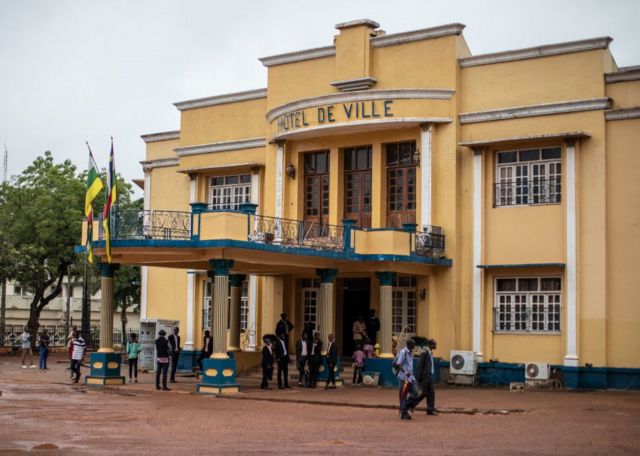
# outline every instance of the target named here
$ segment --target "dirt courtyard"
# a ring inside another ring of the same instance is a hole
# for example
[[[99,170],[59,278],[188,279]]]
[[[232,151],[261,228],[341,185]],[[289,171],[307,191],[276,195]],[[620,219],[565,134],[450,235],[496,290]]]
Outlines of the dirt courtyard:
[[[335,390],[293,388],[288,390],[259,390],[257,378],[239,378],[244,390],[233,398],[204,397],[193,394],[195,379],[180,377],[169,392],[155,391],[153,374],[140,374],[140,383],[98,390],[70,383],[65,364],[50,360],[48,371],[22,369],[16,357],[0,356],[0,455],[25,453],[77,455],[154,454],[277,454],[282,455],[343,454],[534,455],[592,455],[640,454],[640,392],[620,391],[567,392],[539,391],[512,393],[505,389],[440,388],[436,390],[436,404],[441,414],[427,417],[423,405],[414,413],[412,421],[400,421],[396,410],[397,390],[348,386]]]

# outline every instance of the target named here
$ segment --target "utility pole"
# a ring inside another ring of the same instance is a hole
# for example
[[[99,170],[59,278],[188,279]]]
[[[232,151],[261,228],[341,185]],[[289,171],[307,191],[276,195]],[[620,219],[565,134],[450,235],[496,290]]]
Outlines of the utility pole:
[[[81,331],[81,335],[88,347],[92,347],[91,333],[90,328],[90,295],[89,280],[90,280],[86,257],[84,263],[83,285],[82,300],[82,312]]]
[[[3,275],[0,285],[1,290],[0,291],[0,347],[5,346],[5,330],[6,298],[6,279]],[[4,146],[3,167],[3,185],[7,183],[8,175],[8,153],[7,149],[6,142]]]

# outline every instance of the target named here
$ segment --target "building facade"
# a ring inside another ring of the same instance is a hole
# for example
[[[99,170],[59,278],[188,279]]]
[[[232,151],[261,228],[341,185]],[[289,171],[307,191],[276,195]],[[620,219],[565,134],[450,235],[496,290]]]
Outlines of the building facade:
[[[352,321],[374,308],[383,323],[379,336],[382,356],[390,356],[393,336],[415,335],[436,338],[443,358],[453,349],[472,350],[479,362],[521,363],[535,361],[563,367],[571,385],[590,386],[582,379],[594,373],[602,386],[619,386],[640,368],[640,318],[637,255],[640,250],[640,188],[634,180],[640,161],[635,151],[640,140],[640,67],[618,68],[609,50],[610,38],[604,37],[475,56],[470,53],[460,23],[388,35],[371,19],[340,23],[331,45],[259,59],[268,70],[267,88],[174,103],[181,115],[180,130],[144,135],[144,213],[120,216],[113,246],[113,261],[143,265],[142,318],[179,319],[188,350],[199,350],[204,329],[211,327],[210,301],[225,302],[213,316],[214,335],[230,328],[226,344],[233,349],[255,350],[263,334],[272,333],[282,311],[294,322],[296,337],[307,321],[325,336],[333,331],[343,354],[353,349]]]

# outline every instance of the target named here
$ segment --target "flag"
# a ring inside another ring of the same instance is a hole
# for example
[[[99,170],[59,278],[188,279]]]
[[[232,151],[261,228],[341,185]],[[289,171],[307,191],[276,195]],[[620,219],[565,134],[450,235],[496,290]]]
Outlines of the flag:
[[[105,194],[105,203],[103,213],[103,225],[105,236],[105,247],[108,263],[111,263],[111,208],[117,204],[116,179],[114,159],[113,138],[111,138],[111,148],[107,173],[107,186]]]
[[[93,264],[93,252],[92,248],[93,228],[93,217],[92,202],[98,195],[104,186],[90,148],[87,141],[87,146],[89,150],[89,161],[86,185],[85,204],[84,210],[87,222],[87,233],[86,246],[89,262]]]

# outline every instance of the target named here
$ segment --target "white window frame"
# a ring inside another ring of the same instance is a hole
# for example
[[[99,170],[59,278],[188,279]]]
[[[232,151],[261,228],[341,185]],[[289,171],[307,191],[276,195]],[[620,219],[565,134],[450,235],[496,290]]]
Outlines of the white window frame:
[[[409,337],[415,336],[417,327],[417,279],[414,277],[409,278],[414,285],[408,286],[399,286],[401,279],[408,279],[405,277],[396,277],[392,291],[392,335],[399,336],[405,328],[409,329],[405,334]]]
[[[233,175],[221,176],[213,176],[209,177],[208,199],[208,210],[239,210],[242,203],[247,203],[251,202],[251,173],[242,173]],[[213,185],[214,179],[222,179],[226,182],[221,185]],[[227,183],[233,178],[237,178],[237,183]],[[241,182],[244,177],[247,182]]]
[[[310,321],[313,325],[313,329],[315,332],[318,328],[318,304],[320,297],[320,284],[318,279],[303,279],[303,286],[305,281],[311,280],[311,286],[308,287],[302,286],[301,291],[301,299],[303,310],[303,323]]]
[[[207,279],[204,283],[203,296],[202,321],[202,330],[211,329],[211,323],[210,316],[213,288],[213,282],[211,279]],[[248,323],[249,304],[248,293],[248,280],[242,281],[240,303],[240,330],[245,331],[247,330]],[[229,293],[227,301],[229,307],[231,298]]]
[[[548,146],[495,151],[495,176],[494,195],[494,207],[504,207],[530,205],[544,205],[561,204],[562,198],[562,146]],[[539,160],[520,161],[520,152],[537,150],[539,154]],[[499,154],[516,153],[517,158],[515,162],[507,163],[499,163]],[[542,159],[543,150],[560,149],[560,158]],[[544,182],[538,181],[541,175]]]
[[[562,333],[562,319],[563,285],[562,278],[556,274],[549,276],[520,276],[494,277],[494,332],[498,334],[531,334],[558,335]],[[542,291],[542,279],[556,279],[560,281],[560,290]],[[525,279],[537,279],[537,291],[519,290],[519,281]],[[510,291],[498,291],[498,280],[516,280],[516,290]],[[500,328],[502,315],[509,316],[508,323],[512,328]],[[500,311],[500,305],[511,306],[509,311]],[[534,328],[535,324],[542,322],[543,328]],[[556,328],[548,329],[550,324],[558,327]],[[543,320],[533,318],[537,315]],[[537,306],[543,306],[542,311]],[[517,308],[524,305],[524,309]],[[552,306],[557,306],[557,311]],[[555,315],[556,319],[550,319]]]

